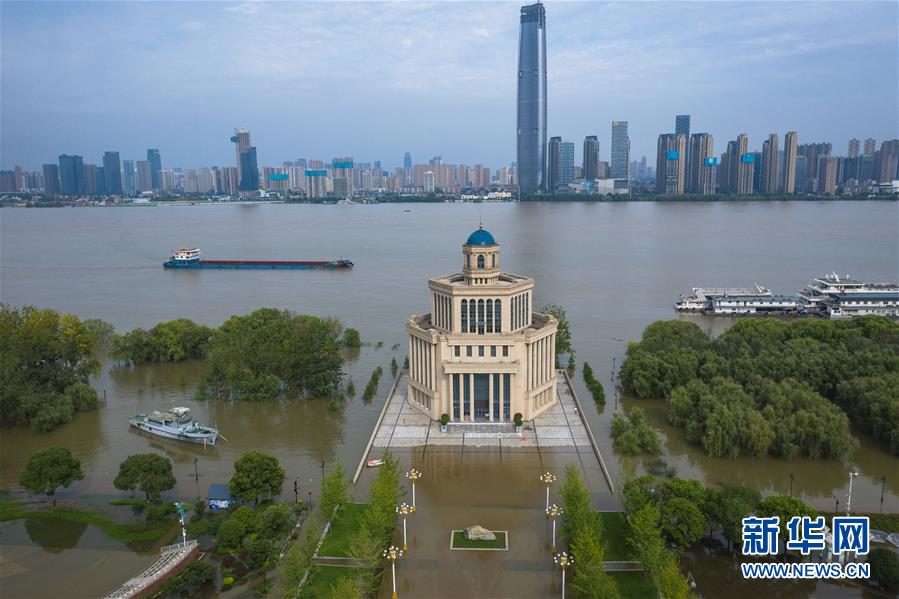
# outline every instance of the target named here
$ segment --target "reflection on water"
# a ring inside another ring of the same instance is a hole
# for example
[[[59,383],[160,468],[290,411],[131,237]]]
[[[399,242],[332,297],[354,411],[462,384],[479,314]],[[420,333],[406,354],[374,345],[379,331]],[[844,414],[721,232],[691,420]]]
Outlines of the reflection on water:
[[[25,529],[30,540],[41,547],[49,553],[60,553],[67,549],[71,549],[77,546],[88,525],[83,523],[45,518],[30,518],[25,521]]]

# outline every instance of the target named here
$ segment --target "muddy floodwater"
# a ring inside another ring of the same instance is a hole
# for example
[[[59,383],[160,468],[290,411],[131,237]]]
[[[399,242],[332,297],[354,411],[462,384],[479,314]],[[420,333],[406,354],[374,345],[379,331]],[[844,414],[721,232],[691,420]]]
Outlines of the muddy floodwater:
[[[368,405],[358,397],[336,406],[323,401],[199,402],[192,397],[203,366],[197,362],[129,367],[106,363],[94,385],[106,395],[105,405],[44,436],[25,429],[0,430],[0,488],[13,491],[28,454],[51,445],[67,446],[81,462],[86,477],[59,494],[60,501],[84,496],[101,503],[120,495],[111,485],[120,461],[129,454],[152,451],[172,459],[178,483],[171,497],[204,495],[209,484],[228,481],[236,457],[254,449],[276,455],[288,473],[282,497],[292,499],[295,479],[303,496],[317,495],[322,464],[341,459],[350,473],[356,468],[391,383],[390,360],[405,358],[405,317],[428,310],[427,278],[461,269],[461,245],[481,219],[501,245],[502,269],[535,277],[535,306],[552,303],[564,306],[571,322],[578,369],[573,379],[591,427],[614,481],[643,472],[643,459],[616,456],[609,437],[611,413],[639,403],[663,434],[664,457],[680,476],[698,478],[709,484],[736,483],[757,487],[764,493],[787,492],[793,474],[793,492],[818,508],[833,510],[835,495],[845,505],[849,471],[860,472],[853,485],[852,510],[878,512],[883,488],[883,511],[899,512],[899,461],[866,435],[856,431],[861,446],[847,461],[711,459],[666,422],[663,402],[622,398],[616,407],[610,370],[623,359],[627,341],[639,338],[645,326],[658,319],[674,318],[673,301],[694,286],[747,286],[755,282],[782,293],[793,293],[814,276],[834,271],[869,280],[899,279],[899,204],[892,202],[686,203],[439,204],[328,206],[283,205],[28,209],[2,209],[0,220],[0,301],[15,305],[31,304],[109,321],[120,332],[183,316],[210,325],[266,305],[336,318],[360,331],[367,346],[347,357],[346,369],[360,392],[375,366],[385,370],[378,396]],[[407,597],[544,597],[559,591],[544,542],[543,489],[535,477],[546,468],[559,474],[572,456],[562,453],[464,451],[400,452],[401,461],[424,471],[417,500],[431,507],[415,515],[413,551],[399,581]],[[0,525],[3,597],[95,596],[118,585],[153,560],[154,552],[107,540],[99,529],[68,524],[54,531],[17,520]],[[180,405],[189,406],[201,421],[217,424],[226,439],[212,449],[169,442],[130,431],[126,420],[136,413]],[[161,264],[172,248],[197,245],[209,259],[308,260],[351,258],[356,264],[351,271],[165,271]],[[730,561],[697,550],[685,557],[705,597],[756,597],[760,589],[734,579]],[[448,550],[449,530],[475,524],[509,531],[510,551],[488,555]],[[594,406],[579,374],[586,360],[606,387],[607,406]],[[859,588],[818,584],[795,587],[795,596],[863,596]],[[732,321],[689,315],[706,331],[720,334]],[[598,506],[613,504],[602,480],[588,477]],[[353,492],[364,499],[367,474]],[[89,571],[90,582],[72,582]]]

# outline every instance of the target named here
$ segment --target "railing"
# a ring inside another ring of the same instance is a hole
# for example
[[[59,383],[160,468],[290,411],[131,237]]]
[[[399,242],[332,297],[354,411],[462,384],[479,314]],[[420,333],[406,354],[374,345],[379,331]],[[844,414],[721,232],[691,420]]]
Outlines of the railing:
[[[137,596],[144,590],[169,574],[171,570],[181,563],[185,556],[189,555],[199,544],[196,540],[189,541],[166,546],[162,548],[160,557],[137,575],[127,581],[108,595],[103,599],[125,599]]]

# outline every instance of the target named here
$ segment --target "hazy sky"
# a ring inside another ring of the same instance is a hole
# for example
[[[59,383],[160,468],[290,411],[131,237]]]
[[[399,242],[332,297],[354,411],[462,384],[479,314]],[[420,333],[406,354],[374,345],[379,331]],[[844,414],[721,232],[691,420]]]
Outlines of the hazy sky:
[[[325,159],[351,154],[357,161],[381,160],[385,168],[399,165],[407,149],[417,163],[439,154],[447,162],[498,166],[515,160],[515,106],[519,2],[356,3],[344,2],[4,2],[0,3],[0,102],[0,165],[36,169],[63,153],[83,154],[86,162],[100,162],[103,150],[120,150],[123,159],[144,159],[146,147],[160,147],[164,168],[232,165],[236,157],[229,138],[235,127],[249,127],[262,166],[302,157]],[[835,152],[844,153],[849,137],[897,138],[897,2],[736,2],[547,2],[549,133],[576,142],[578,161],[584,135],[599,134],[602,159],[609,159],[610,120],[629,120],[633,159],[645,154],[653,163],[657,134],[673,130],[675,113],[692,113],[692,132],[712,132],[717,153],[739,132],[749,133],[751,148],[759,149],[766,134],[796,129],[802,141],[833,141]]]

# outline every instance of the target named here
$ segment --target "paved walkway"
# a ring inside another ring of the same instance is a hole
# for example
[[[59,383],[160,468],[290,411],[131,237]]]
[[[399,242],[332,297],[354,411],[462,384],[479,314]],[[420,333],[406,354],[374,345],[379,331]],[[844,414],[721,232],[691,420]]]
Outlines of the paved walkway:
[[[166,578],[176,571],[180,571],[180,566],[194,557],[200,551],[196,539],[185,543],[180,543],[163,547],[159,558],[138,575],[128,580],[121,586],[106,596],[104,599],[127,599],[150,594],[157,589]]]
[[[582,420],[577,413],[577,407],[567,382],[560,376],[557,385],[557,403],[530,422],[526,422],[521,433],[516,433],[511,423],[471,423],[449,424],[447,432],[442,432],[439,423],[432,421],[407,401],[408,379],[404,372],[391,396],[383,418],[374,438],[373,448],[397,448],[455,446],[478,448],[488,447],[509,449],[518,448],[559,448],[563,447],[592,448],[589,436]]]

